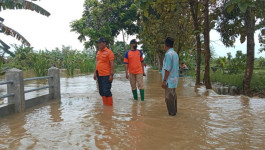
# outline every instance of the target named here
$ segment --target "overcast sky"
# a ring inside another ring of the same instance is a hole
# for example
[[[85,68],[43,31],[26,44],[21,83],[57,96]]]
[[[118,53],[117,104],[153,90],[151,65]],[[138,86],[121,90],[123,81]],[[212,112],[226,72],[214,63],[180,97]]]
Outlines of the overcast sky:
[[[50,17],[43,16],[37,13],[27,10],[5,10],[0,13],[0,16],[5,19],[4,24],[14,29],[23,35],[31,44],[31,46],[38,50],[39,49],[46,49],[50,50],[63,45],[70,46],[74,49],[83,50],[83,44],[77,39],[78,35],[74,32],[70,32],[70,22],[77,19],[81,18],[83,10],[83,6],[84,0],[41,0],[36,3],[47,10],[51,13]],[[216,56],[226,56],[226,53],[231,52],[233,56],[237,50],[242,50],[244,54],[246,51],[246,44],[241,44],[237,41],[234,48],[225,48],[221,42],[219,34],[215,31],[211,31],[211,42],[215,50]],[[0,38],[4,41],[9,44],[14,44],[12,43],[21,44],[12,37],[0,34]],[[255,37],[256,41],[256,57],[262,56],[265,57],[265,52],[258,54],[259,45],[258,40],[258,35],[257,32]],[[135,36],[125,38],[128,43],[130,39],[135,38]],[[116,40],[122,40],[121,34]]]

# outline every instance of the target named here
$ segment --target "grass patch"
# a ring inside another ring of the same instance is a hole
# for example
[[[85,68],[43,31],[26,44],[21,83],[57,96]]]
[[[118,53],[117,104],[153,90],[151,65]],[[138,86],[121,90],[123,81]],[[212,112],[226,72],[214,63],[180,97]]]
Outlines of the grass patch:
[[[224,74],[221,72],[210,73],[211,82],[216,82],[220,83],[224,85],[227,85],[231,87],[231,86],[235,86],[239,88],[241,90],[243,86],[243,80],[244,74]]]
[[[244,73],[238,74],[224,74],[220,72],[215,72],[217,73],[211,73],[211,82],[218,82],[222,84],[227,85],[231,87],[231,86],[235,86],[241,90],[243,89],[243,85]],[[264,90],[265,90],[265,77],[264,75],[265,71],[263,70],[254,70],[251,82],[251,89],[250,87],[251,92],[258,92]]]
[[[221,83],[221,84],[229,86],[229,87],[234,86],[241,90],[243,89],[243,85],[244,73],[236,74],[225,74],[220,70],[216,72],[215,73],[211,72],[210,76],[212,84],[213,83]],[[259,92],[265,90],[265,70],[259,69],[255,69],[253,72],[253,74],[251,82],[251,92],[256,93],[254,92]],[[191,70],[190,70],[186,72],[185,71],[185,75],[192,76],[192,77],[195,81],[196,76],[196,72]],[[201,81],[203,81],[204,75],[203,71],[201,74]]]

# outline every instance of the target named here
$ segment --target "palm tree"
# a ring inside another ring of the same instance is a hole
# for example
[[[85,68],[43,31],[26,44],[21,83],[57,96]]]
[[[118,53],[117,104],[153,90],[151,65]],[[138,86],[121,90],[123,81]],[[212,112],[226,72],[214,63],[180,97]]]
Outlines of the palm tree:
[[[41,7],[32,2],[25,0],[0,0],[0,13],[2,10],[11,9],[22,9],[31,10],[41,14],[48,17],[49,15],[50,17],[50,13]],[[3,34],[12,36],[18,40],[22,42],[23,45],[30,46],[30,44],[20,33],[13,29],[3,24],[4,20],[1,16],[0,19],[0,33],[4,33]],[[0,41],[0,49],[9,54],[12,56],[14,56],[14,54],[10,51],[9,50],[10,47],[1,40]],[[38,1],[36,0],[31,0],[34,1]]]

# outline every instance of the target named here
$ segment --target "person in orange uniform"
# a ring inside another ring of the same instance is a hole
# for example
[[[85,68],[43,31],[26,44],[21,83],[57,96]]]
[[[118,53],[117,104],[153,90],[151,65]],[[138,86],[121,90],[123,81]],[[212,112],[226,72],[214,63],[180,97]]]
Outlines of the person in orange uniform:
[[[96,57],[97,58],[96,69],[94,73],[94,80],[96,80],[98,81],[99,89],[99,93],[102,97],[103,101],[103,104],[106,105],[113,106],[113,100],[111,90],[114,73],[114,56],[113,52],[109,49],[107,48],[106,44],[107,40],[104,38],[102,37],[97,40],[99,50]]]
[[[143,76],[145,76],[144,67],[144,62],[143,55],[142,51],[138,50],[137,47],[137,42],[134,38],[130,43],[131,47],[131,50],[127,51],[124,57],[124,61],[126,74],[126,78],[131,80],[130,81],[130,82],[134,99],[134,100],[138,100],[137,88],[136,84],[137,82],[138,88],[140,91],[141,101],[144,101],[144,89]]]

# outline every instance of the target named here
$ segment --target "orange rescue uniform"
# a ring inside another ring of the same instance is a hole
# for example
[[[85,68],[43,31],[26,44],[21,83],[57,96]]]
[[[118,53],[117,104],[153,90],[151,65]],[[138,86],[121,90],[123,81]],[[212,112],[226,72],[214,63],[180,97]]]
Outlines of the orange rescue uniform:
[[[132,74],[143,74],[142,62],[144,61],[143,56],[143,55],[142,51],[138,50],[130,50],[126,52],[124,59],[124,64],[128,64],[129,68],[129,73]]]
[[[113,61],[115,59],[114,55],[112,51],[106,47],[102,50],[99,50],[96,57],[97,59],[96,71],[97,71],[99,76],[107,76],[111,75],[111,68],[110,61]]]

